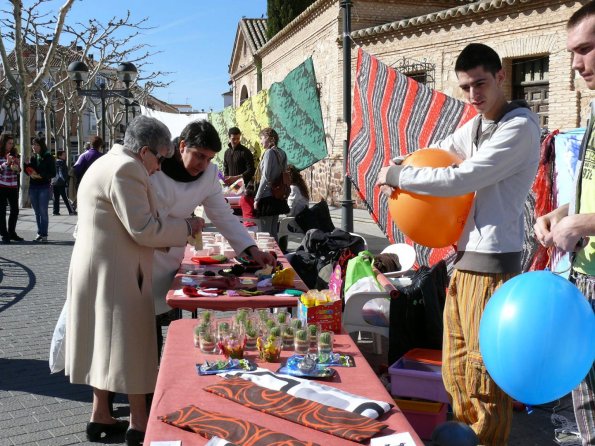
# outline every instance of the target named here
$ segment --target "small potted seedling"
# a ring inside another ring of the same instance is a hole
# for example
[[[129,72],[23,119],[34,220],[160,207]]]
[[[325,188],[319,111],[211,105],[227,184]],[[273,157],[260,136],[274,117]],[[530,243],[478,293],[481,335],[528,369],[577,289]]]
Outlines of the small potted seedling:
[[[262,360],[269,362],[274,362],[279,361],[281,353],[282,348],[282,344],[281,331],[280,327],[272,327],[268,334],[265,338],[259,337],[257,341],[257,347],[259,351],[259,355]]]
[[[201,321],[208,324],[211,323],[211,322],[213,318],[213,312],[209,310],[206,310],[201,313]]]
[[[301,329],[303,324],[302,325],[302,320],[298,319],[292,319],[291,322],[291,327],[295,330],[293,331]]]
[[[296,354],[304,355],[308,353],[309,347],[308,332],[304,329],[299,329],[295,331],[294,344],[294,350]]]
[[[289,326],[286,326],[283,331],[282,335],[283,341],[283,347],[287,349],[291,349],[293,347],[294,339],[294,331],[293,327]]]
[[[333,338],[333,333],[330,331],[321,331],[318,336],[318,355],[320,363],[325,363],[329,362],[330,356],[332,352]]]
[[[199,342],[200,350],[205,353],[213,353],[216,348],[216,341],[214,335],[209,331],[207,330],[199,333]]]
[[[289,318],[289,316],[288,312],[284,311],[279,311],[277,314],[277,320],[279,324],[283,325],[287,323]]]
[[[194,327],[194,346],[196,347],[200,347],[200,333],[204,332],[204,331],[208,330],[209,326],[209,325],[203,322]]]
[[[244,332],[236,330],[232,330],[225,334],[219,342],[219,347],[222,353],[226,358],[235,359],[243,359],[244,347]]]
[[[318,325],[316,324],[309,324],[307,328],[310,344],[310,348],[313,352],[317,350],[317,340],[319,329]]]
[[[273,328],[277,326],[277,324],[275,320],[273,319],[269,319],[265,321],[265,326],[267,330],[268,331],[269,331]]]
[[[248,324],[246,327],[245,336],[246,334],[246,342],[245,349],[249,351],[251,351],[256,350],[256,346],[258,335],[258,331],[256,327],[252,324]]]
[[[219,322],[217,326],[217,341],[222,341],[223,337],[230,333],[230,326],[229,322],[225,321],[222,322]]]

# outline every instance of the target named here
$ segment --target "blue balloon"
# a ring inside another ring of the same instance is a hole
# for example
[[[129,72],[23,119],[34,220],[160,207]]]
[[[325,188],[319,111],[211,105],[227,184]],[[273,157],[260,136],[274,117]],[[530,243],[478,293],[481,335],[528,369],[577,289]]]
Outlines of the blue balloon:
[[[494,294],[486,305],[480,324],[479,337],[480,349],[487,370],[492,378],[508,395],[521,402],[534,405],[550,402],[567,394],[585,378],[595,359],[595,315],[592,308],[580,291],[566,279],[547,271],[534,271],[517,276],[503,284]]]
[[[434,429],[431,440],[433,446],[477,446],[479,443],[479,439],[473,430],[467,425],[461,422],[453,421],[448,421],[439,425]]]

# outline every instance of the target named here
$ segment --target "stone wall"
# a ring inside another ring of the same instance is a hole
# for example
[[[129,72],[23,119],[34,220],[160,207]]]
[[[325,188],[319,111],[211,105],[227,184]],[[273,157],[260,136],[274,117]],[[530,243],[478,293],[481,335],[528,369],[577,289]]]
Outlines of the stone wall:
[[[516,2],[511,6],[504,2],[498,7],[489,11],[473,12],[446,20],[435,20],[419,26],[412,26],[370,36],[354,37],[356,44],[391,67],[404,58],[435,64],[435,88],[462,100],[453,68],[457,55],[470,42],[483,42],[493,47],[501,55],[508,79],[504,86],[507,93],[511,94],[512,63],[515,59],[549,55],[549,129],[566,129],[584,125],[586,121],[588,105],[595,95],[587,89],[580,76],[572,74],[571,57],[566,48],[566,33],[565,24],[570,15],[586,2],[537,0],[529,2]],[[338,0],[319,2],[320,8],[306,17],[290,31],[266,44],[259,53],[262,58],[263,88],[267,88],[274,82],[282,80],[286,74],[309,56],[313,57],[316,76],[320,85],[322,110],[330,156],[303,173],[312,191],[313,201],[325,197],[330,203],[339,204],[342,196],[343,175],[342,162],[343,143],[346,127],[343,122],[342,51],[342,15]],[[423,8],[436,8],[429,2],[417,7],[409,5],[410,13],[403,10],[402,1],[376,6],[373,1],[356,1],[352,13],[353,30],[360,29],[363,24],[376,24],[392,16],[394,21],[405,15],[409,17],[421,14]],[[353,47],[351,64],[353,82],[357,60],[357,47]]]

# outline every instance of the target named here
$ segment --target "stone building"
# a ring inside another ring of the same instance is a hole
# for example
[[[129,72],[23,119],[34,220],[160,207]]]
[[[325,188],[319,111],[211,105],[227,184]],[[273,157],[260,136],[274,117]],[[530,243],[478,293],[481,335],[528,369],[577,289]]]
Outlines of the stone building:
[[[352,0],[351,17],[352,60],[351,65],[354,80],[358,47],[380,59],[384,63],[438,90],[462,99],[453,68],[458,53],[470,42],[482,42],[491,46],[500,54],[507,77],[505,86],[509,99],[525,98],[540,117],[541,125],[551,130],[574,128],[586,124],[588,104],[595,96],[571,68],[571,56],[566,49],[566,20],[587,1],[535,0],[436,0],[423,2],[403,0]],[[338,205],[342,194],[342,148],[347,128],[343,120],[343,15],[340,0],[318,0],[271,39],[266,41],[266,19],[242,19],[239,24],[230,64],[234,106],[275,82],[281,81],[287,73],[309,57],[313,58],[326,134],[329,156],[312,167],[305,175],[316,201],[320,196]]]

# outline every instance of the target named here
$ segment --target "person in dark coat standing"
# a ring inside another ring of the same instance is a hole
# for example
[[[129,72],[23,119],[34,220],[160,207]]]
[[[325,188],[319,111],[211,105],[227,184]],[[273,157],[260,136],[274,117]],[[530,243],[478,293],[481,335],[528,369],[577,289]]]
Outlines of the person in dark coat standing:
[[[68,168],[66,164],[66,152],[61,150],[57,151],[56,168],[56,176],[51,181],[53,192],[53,215],[60,215],[60,198],[61,196],[70,215],[76,215],[76,214],[67,196],[67,187],[69,183],[69,179]]]
[[[240,143],[241,137],[241,133],[240,129],[236,127],[231,127],[228,132],[229,140],[228,148],[224,154],[224,183],[229,186],[242,177],[245,186],[253,179],[255,172],[254,158],[251,151],[246,147]]]

